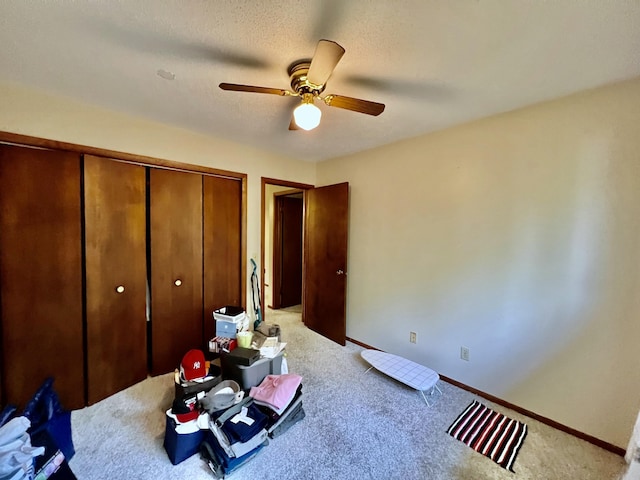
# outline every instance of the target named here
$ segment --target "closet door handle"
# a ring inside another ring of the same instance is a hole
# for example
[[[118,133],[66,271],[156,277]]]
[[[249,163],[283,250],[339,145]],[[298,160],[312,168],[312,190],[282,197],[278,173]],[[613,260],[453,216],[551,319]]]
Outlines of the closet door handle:
[[[122,285],[118,285],[115,290],[119,294],[123,293],[125,291],[125,287]]]
[[[178,287],[182,285],[182,281],[180,279],[176,279],[174,283],[176,287],[177,286]]]

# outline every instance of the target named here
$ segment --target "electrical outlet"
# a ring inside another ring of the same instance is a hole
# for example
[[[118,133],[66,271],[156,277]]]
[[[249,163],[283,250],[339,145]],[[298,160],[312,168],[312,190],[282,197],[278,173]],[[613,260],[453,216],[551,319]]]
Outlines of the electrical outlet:
[[[464,346],[461,346],[460,349],[460,358],[465,361],[469,361],[470,353],[469,348]]]
[[[410,332],[410,343],[417,343],[417,334],[414,332]]]

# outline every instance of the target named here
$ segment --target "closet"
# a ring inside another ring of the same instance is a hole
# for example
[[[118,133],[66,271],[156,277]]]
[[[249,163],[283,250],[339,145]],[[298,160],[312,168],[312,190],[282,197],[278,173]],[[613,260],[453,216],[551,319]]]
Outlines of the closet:
[[[147,377],[172,371],[189,348],[204,348],[213,330],[212,310],[230,304],[244,306],[244,174],[221,176],[211,169],[195,167],[194,171],[178,170],[166,160],[158,165],[59,150],[0,144],[0,402],[24,405],[47,376],[55,377],[54,385],[64,406],[73,409],[94,403]]]

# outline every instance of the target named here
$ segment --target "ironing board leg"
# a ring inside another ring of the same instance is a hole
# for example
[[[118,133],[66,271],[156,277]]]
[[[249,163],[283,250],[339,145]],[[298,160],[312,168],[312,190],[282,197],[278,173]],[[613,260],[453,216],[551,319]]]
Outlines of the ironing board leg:
[[[429,395],[431,395],[435,392],[433,391],[436,390],[442,395],[442,391],[441,391],[436,383],[430,390]],[[420,390],[421,395],[422,393],[423,398],[428,406],[430,407],[430,403],[428,402],[427,398],[424,393],[424,392]]]
[[[369,367],[364,373],[365,374],[369,372],[373,367],[373,366]]]

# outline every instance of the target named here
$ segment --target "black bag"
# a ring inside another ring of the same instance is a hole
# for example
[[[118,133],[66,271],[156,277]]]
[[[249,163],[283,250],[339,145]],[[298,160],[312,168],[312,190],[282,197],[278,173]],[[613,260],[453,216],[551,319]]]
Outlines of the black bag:
[[[15,405],[10,404],[10,405],[5,406],[0,414],[0,427],[2,426],[10,420],[15,416],[17,410],[17,406]]]
[[[48,378],[43,383],[33,397],[27,404],[24,410],[23,415],[29,419],[31,423],[29,432],[32,437],[41,431],[46,430],[63,454],[67,461],[71,459],[75,453],[72,437],[71,426],[71,412],[64,409],[59,400],[58,396],[53,387],[53,378]]]
[[[31,434],[31,442],[33,446],[43,446],[45,450],[44,454],[35,458],[34,463],[35,479],[64,480],[78,480],[68,464],[68,460],[64,455],[54,439],[46,429],[42,429],[37,432]]]
[[[33,446],[41,446],[45,448],[44,455],[39,456],[34,459],[35,477],[53,480],[78,480],[67,463],[75,453],[72,437],[71,426],[71,412],[63,408],[53,387],[53,378],[47,378],[26,406],[23,415],[30,420],[31,426],[28,431]]]

